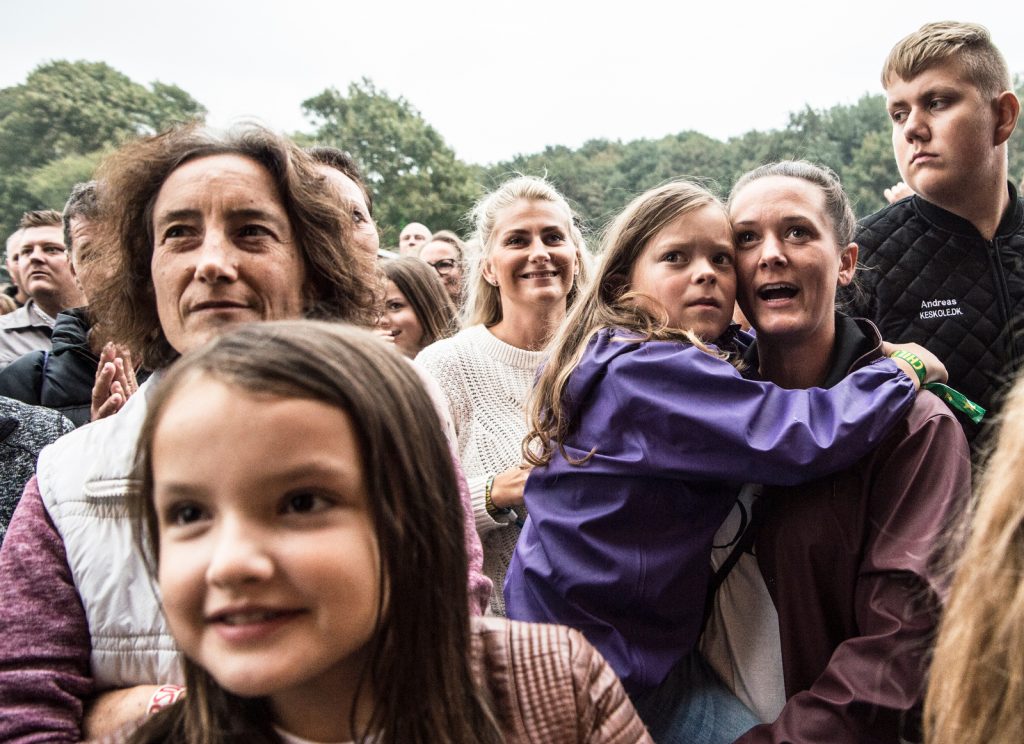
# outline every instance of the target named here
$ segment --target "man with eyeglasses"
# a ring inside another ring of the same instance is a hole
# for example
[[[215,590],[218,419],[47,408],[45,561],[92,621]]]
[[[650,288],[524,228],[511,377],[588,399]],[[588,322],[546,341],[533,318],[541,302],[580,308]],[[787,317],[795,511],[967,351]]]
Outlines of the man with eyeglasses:
[[[64,242],[62,215],[54,210],[39,210],[24,213],[20,223],[16,251],[16,261],[23,289],[29,297],[25,305],[14,312],[0,317],[0,369],[29,351],[50,349],[52,329],[57,315],[61,310],[84,305],[85,301],[72,272]]]
[[[457,307],[461,307],[463,295],[464,254],[461,242],[455,234],[446,230],[437,232],[420,250],[419,257],[435,269],[442,280],[446,291]]]

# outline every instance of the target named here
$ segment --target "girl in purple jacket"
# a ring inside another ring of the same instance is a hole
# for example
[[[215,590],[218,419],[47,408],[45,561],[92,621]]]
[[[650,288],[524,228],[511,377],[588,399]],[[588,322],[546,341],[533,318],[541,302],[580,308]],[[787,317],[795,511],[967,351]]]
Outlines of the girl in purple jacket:
[[[832,389],[787,390],[743,377],[728,357],[742,340],[730,326],[736,287],[732,230],[723,205],[701,186],[679,180],[638,196],[610,225],[597,278],[572,311],[556,340],[531,402],[527,457],[535,465],[524,494],[530,513],[504,584],[509,618],[566,624],[581,630],[618,672],[656,742],[729,742],[758,721],[714,679],[694,649],[699,634],[709,578],[709,556],[713,535],[733,504],[741,482],[797,483],[846,467],[877,446],[890,427],[904,415],[920,383],[907,361],[884,359],[856,372]],[[912,351],[937,380],[945,371],[934,357],[915,345]]]

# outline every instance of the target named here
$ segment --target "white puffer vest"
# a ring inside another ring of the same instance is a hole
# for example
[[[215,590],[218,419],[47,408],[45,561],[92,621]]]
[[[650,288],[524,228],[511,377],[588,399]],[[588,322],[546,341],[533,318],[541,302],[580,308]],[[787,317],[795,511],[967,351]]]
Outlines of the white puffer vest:
[[[136,442],[146,414],[148,396],[158,375],[151,377],[117,415],[77,429],[41,451],[37,473],[42,500],[65,545],[68,563],[87,617],[92,643],[91,668],[98,690],[145,684],[182,683],[177,650],[164,621],[155,584],[151,581],[136,542],[126,504],[133,484],[130,478]]]

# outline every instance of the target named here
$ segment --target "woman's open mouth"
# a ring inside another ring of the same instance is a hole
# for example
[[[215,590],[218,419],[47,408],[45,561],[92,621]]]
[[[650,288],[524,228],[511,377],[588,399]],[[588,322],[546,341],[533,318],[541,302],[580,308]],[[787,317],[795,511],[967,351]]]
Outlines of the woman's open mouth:
[[[767,302],[791,299],[796,296],[799,290],[796,286],[786,283],[771,283],[758,288],[757,293],[758,298]]]

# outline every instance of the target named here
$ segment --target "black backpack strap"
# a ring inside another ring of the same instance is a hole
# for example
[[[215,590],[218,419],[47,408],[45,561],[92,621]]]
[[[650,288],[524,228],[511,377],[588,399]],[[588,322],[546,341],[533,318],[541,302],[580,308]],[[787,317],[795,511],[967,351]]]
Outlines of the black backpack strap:
[[[741,534],[726,559],[713,574],[709,582],[705,602],[702,626],[702,633],[706,626],[713,608],[715,595],[744,553],[750,551],[756,539],[758,530],[763,520],[763,510],[760,497],[756,497],[751,503],[749,521],[744,510],[743,518],[746,523],[745,527],[741,524]]]

